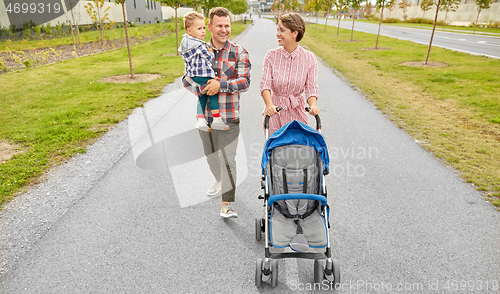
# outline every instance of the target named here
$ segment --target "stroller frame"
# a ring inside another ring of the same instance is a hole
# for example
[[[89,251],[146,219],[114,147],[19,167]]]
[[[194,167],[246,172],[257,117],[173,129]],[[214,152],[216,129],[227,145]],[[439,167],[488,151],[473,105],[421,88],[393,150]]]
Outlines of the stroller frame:
[[[324,177],[327,172],[321,172],[321,179],[322,195],[299,193],[293,194],[282,194],[270,196],[270,191],[268,177],[268,173],[262,175],[261,187],[264,191],[264,196],[259,195],[258,199],[264,200],[265,218],[255,218],[255,226],[256,240],[261,241],[263,232],[265,236],[265,258],[257,258],[255,277],[255,283],[257,287],[261,287],[264,281],[269,281],[272,287],[276,287],[278,282],[278,259],[291,258],[314,259],[314,283],[321,283],[326,279],[330,284],[332,289],[337,288],[340,283],[340,273],[338,261],[332,257],[331,247],[329,235],[329,230],[330,226],[329,219],[329,208],[327,202],[327,196],[326,185]],[[320,202],[322,206],[322,216],[326,224],[326,235],[327,245],[324,253],[318,252],[309,253],[301,252],[289,252],[273,253],[270,249],[272,246],[270,238],[270,233],[271,212],[274,201],[286,199],[303,199],[316,200]],[[268,127],[269,129],[269,116],[266,116],[264,124],[266,140],[269,138]],[[316,114],[316,130],[321,134],[321,118]],[[326,263],[323,267],[323,259],[326,259]],[[307,107],[305,111],[310,111]],[[278,106],[277,111],[281,110]]]

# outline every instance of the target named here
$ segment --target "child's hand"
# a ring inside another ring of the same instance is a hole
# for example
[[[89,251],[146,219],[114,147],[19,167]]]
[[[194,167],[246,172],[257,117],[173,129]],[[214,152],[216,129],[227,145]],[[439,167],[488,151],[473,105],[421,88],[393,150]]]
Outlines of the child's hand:
[[[213,53],[214,52],[213,48],[210,47],[208,43],[207,45],[207,49],[208,51]]]

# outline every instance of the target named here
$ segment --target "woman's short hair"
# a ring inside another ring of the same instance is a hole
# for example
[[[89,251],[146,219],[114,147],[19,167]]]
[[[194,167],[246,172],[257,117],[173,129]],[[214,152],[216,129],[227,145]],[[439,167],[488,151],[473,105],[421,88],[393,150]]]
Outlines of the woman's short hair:
[[[302,17],[297,13],[289,13],[287,14],[283,14],[278,16],[278,24],[280,21],[283,25],[283,26],[289,29],[293,32],[297,31],[298,33],[296,39],[298,43],[303,37],[305,33],[306,28],[305,27],[305,23]]]
[[[226,8],[222,7],[213,7],[209,12],[209,19],[211,23],[212,21],[214,16],[223,17],[227,17],[229,16],[229,12]]]
[[[198,19],[205,20],[204,16],[201,14],[195,11],[191,11],[193,12],[190,12],[185,15],[184,16],[184,28],[186,29],[190,27],[194,22],[194,20]]]

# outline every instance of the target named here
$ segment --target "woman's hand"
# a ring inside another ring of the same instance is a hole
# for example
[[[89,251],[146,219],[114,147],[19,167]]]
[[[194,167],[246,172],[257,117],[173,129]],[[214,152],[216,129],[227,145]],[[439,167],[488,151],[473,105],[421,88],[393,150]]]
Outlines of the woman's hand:
[[[309,114],[310,114],[314,116],[320,113],[320,109],[317,106],[313,105],[315,106],[310,106]]]
[[[278,113],[277,109],[276,111],[276,107],[275,105],[271,105],[271,106],[266,107],[265,111],[266,115],[271,116],[272,116]]]

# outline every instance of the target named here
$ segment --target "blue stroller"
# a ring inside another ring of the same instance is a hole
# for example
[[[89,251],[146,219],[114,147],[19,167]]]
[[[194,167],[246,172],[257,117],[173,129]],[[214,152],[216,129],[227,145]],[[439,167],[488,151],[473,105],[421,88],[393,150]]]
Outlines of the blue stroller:
[[[257,242],[261,240],[263,232],[265,238],[265,258],[258,258],[256,263],[255,282],[256,286],[261,287],[264,281],[270,281],[271,287],[276,287],[278,282],[278,259],[287,258],[299,258],[314,259],[314,283],[320,283],[329,282],[332,289],[340,284],[340,275],[338,261],[332,257],[329,239],[329,210],[324,175],[328,174],[329,162],[329,156],[325,141],[321,133],[321,119],[316,115],[317,131],[301,122],[295,120],[290,122],[268,137],[269,117],[266,117],[264,125],[267,139],[262,158],[262,188],[266,193],[258,198],[264,200],[265,218],[255,218],[255,230]],[[271,253],[270,247],[279,248],[291,248],[292,252]],[[326,248],[324,253],[317,249]],[[311,249],[318,252],[306,252]],[[322,263],[326,258],[326,265]]]

